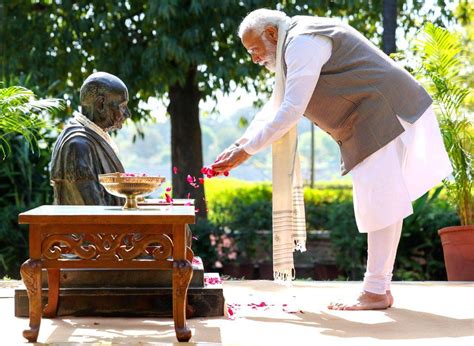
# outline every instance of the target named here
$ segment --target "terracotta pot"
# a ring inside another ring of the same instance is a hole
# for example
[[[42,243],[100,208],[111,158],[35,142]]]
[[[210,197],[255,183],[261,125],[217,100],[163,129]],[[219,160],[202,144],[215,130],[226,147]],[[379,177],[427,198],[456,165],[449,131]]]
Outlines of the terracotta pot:
[[[438,233],[440,235],[443,248],[445,263],[448,279],[450,281],[474,281],[474,225],[468,225],[464,226],[457,226],[447,227],[439,230]]]

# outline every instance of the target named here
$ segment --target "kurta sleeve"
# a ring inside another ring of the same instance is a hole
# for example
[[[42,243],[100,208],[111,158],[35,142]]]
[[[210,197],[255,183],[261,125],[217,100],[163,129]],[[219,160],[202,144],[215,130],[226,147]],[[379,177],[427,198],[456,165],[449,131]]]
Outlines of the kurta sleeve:
[[[285,85],[285,91],[283,101],[275,115],[263,124],[259,125],[258,130],[249,132],[252,136],[247,143],[243,145],[243,149],[249,154],[253,155],[280,138],[293,127],[302,116],[307,106],[317,84],[322,66],[327,62],[330,57],[332,49],[332,43],[330,39],[320,36],[301,35],[294,38],[289,44],[285,53],[285,59],[287,67],[287,75]]]

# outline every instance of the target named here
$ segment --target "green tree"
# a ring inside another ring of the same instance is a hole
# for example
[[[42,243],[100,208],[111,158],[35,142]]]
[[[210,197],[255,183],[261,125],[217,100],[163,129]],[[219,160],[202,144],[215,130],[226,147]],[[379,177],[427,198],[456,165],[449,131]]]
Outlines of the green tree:
[[[277,4],[267,0],[206,0],[168,0],[154,1],[138,0],[79,2],[68,0],[14,0],[0,3],[0,71],[2,79],[27,73],[40,93],[66,99],[69,113],[78,102],[78,89],[86,76],[97,69],[118,75],[129,87],[134,120],[147,119],[148,112],[138,107],[139,101],[147,101],[149,97],[160,97],[167,100],[171,123],[172,165],[179,168],[178,174],[172,175],[175,197],[183,197],[189,192],[193,192],[201,216],[205,216],[204,189],[193,190],[186,182],[186,175],[201,176],[200,169],[203,165],[201,135],[199,116],[199,102],[208,97],[214,97],[217,89],[228,93],[239,86],[259,92],[268,92],[267,73],[251,63],[236,34],[241,19],[251,10],[262,7],[283,9],[290,15],[307,14],[343,17],[365,35],[380,42],[381,0],[367,1],[316,1],[284,0]],[[413,8],[407,8],[408,1],[399,1],[399,22],[405,30],[414,24],[422,2],[413,2]],[[444,9],[445,0],[438,4]]]

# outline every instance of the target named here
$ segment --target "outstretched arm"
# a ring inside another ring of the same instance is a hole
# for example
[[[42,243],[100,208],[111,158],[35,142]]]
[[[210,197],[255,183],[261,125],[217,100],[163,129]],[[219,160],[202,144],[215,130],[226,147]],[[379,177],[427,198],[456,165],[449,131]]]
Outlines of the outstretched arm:
[[[218,160],[212,166],[213,170],[220,173],[237,167],[252,155],[256,153],[280,138],[301,119],[316,86],[322,66],[327,62],[331,54],[332,46],[330,39],[324,37],[303,35],[295,38],[289,45],[286,51],[285,58],[287,65],[287,76],[283,101],[273,118],[267,116],[264,122],[252,123],[249,130],[239,139],[241,145],[229,148],[218,156]]]

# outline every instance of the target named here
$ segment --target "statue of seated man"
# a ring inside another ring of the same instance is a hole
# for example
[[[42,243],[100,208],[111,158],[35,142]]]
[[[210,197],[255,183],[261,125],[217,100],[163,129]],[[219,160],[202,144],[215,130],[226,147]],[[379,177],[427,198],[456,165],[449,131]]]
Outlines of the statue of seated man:
[[[84,82],[80,91],[81,112],[76,111],[59,136],[53,150],[51,165],[51,182],[54,192],[54,205],[115,205],[120,206],[124,204],[124,200],[107,193],[98,180],[98,175],[125,171],[117,155],[118,149],[108,132],[121,128],[124,121],[131,116],[127,105],[129,97],[127,87],[119,78],[111,74],[103,72],[98,72],[89,76]],[[192,235],[190,228],[186,225],[188,234],[188,246],[191,247]]]
[[[53,151],[51,163],[51,182],[54,192],[54,204],[59,205],[123,205],[123,200],[106,192],[97,179],[99,174],[125,171],[117,155],[118,149],[108,132],[121,128],[123,123],[131,115],[127,106],[129,96],[127,88],[119,78],[111,74],[103,72],[98,72],[89,76],[84,82],[80,91],[81,112],[76,111],[59,136]]]

